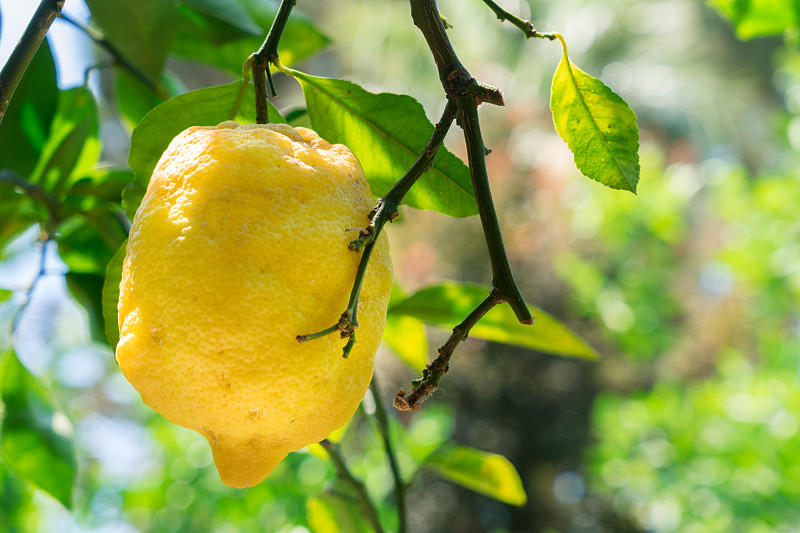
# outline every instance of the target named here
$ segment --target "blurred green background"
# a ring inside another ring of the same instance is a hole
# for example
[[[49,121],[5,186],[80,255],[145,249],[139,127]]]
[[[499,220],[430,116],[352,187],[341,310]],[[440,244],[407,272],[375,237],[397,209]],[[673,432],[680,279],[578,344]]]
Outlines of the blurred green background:
[[[791,533],[800,522],[800,393],[797,388],[800,330],[797,303],[800,292],[800,177],[800,93],[799,8],[792,1],[703,0],[509,0],[499,3],[545,30],[564,34],[573,61],[626,99],[639,117],[642,174],[637,196],[610,190],[581,176],[554,130],[548,105],[550,80],[561,55],[558,43],[526,39],[508,23],[501,24],[479,0],[441,0],[439,4],[460,59],[479,81],[502,88],[507,106],[481,108],[491,182],[514,271],[527,299],[565,322],[602,354],[597,362],[546,355],[522,348],[471,339],[458,349],[441,391],[416,414],[391,413],[402,469],[410,475],[441,443],[454,443],[505,456],[519,471],[528,501],[515,507],[447,481],[435,468],[418,470],[408,494],[409,527],[414,532],[692,532]],[[75,427],[79,478],[72,512],[0,467],[0,532],[325,532],[325,517],[339,519],[342,531],[362,531],[358,516],[346,525],[328,488],[337,474],[327,458],[313,449],[292,454],[265,483],[247,491],[228,489],[220,483],[203,437],[171,424],[148,409],[121,376],[109,348],[89,325],[94,318],[68,295],[63,274],[68,264],[51,249],[45,272],[17,326],[15,346],[20,359],[33,374],[51,383],[55,398]],[[408,3],[400,0],[299,0],[297,9],[331,43],[292,67],[314,74],[349,79],[370,90],[412,94],[435,121],[445,102],[428,48],[410,20]],[[449,219],[436,213],[403,208],[400,220],[388,228],[398,283],[410,292],[443,278],[487,284],[491,275],[478,219]],[[96,69],[87,78],[98,103],[103,165],[125,168],[131,128],[142,115],[123,94],[138,87],[114,69]],[[340,444],[353,472],[364,480],[389,530],[396,528],[390,472],[377,434],[365,413],[358,412]],[[38,228],[32,227],[3,248],[0,258],[1,318],[10,323],[39,267]],[[62,88],[81,83],[84,68],[109,57],[63,21],[55,22],[53,47]],[[177,44],[165,64],[171,94],[236,79],[207,55],[191,59]],[[379,353],[377,374],[385,402],[417,375],[385,348]],[[277,74],[280,97],[273,103],[285,113],[304,105],[296,82]],[[3,47],[16,40],[8,28],[13,1],[1,1]],[[65,12],[84,22],[90,13],[78,0],[67,0]],[[431,355],[447,337],[445,330],[428,330]],[[447,147],[464,158],[457,127],[447,139]],[[2,329],[0,344],[8,344],[7,328]]]

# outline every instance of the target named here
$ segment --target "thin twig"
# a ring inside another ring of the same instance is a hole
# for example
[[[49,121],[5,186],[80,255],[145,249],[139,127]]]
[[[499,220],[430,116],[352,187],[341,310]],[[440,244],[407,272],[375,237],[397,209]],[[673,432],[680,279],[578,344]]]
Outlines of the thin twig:
[[[407,533],[407,527],[405,497],[406,490],[408,485],[403,481],[399,466],[399,463],[391,440],[388,414],[381,398],[376,376],[374,374],[370,386],[375,402],[376,406],[374,418],[376,419],[379,432],[382,438],[387,457],[391,470],[395,486],[396,506],[397,504],[399,522],[398,533]]]
[[[522,31],[526,38],[539,38],[553,40],[557,38],[554,34],[541,33],[536,30],[530,20],[525,20],[507,11],[492,0],[482,0],[495,14],[500,21],[508,21]]]
[[[49,233],[44,232],[40,240],[42,247],[40,255],[40,260],[39,269],[36,276],[27,290],[25,294],[25,299],[15,313],[12,322],[12,333],[16,332],[20,320],[24,312],[27,308],[31,301],[35,290],[40,280],[46,276],[46,261],[48,244],[52,238]]]
[[[364,484],[353,476],[346,465],[337,445],[327,439],[320,442],[328,453],[336,468],[339,476],[355,493],[361,508],[376,533],[385,533],[381,525],[378,516],[376,508],[372,503],[366,491]]]
[[[163,88],[159,85],[155,79],[136,65],[128,60],[114,44],[105,37],[104,33],[92,27],[83,24],[75,20],[61,12],[60,18],[86,34],[89,38],[104,49],[114,58],[114,62],[121,66],[137,78],[159,97],[166,98],[166,94]]]
[[[30,62],[35,54],[55,18],[59,15],[64,5],[64,0],[42,0],[40,4],[0,73],[0,121],[1,123],[11,99]]]
[[[418,409],[421,402],[438,389],[440,380],[449,369],[449,361],[456,347],[467,338],[471,329],[485,314],[495,306],[503,302],[494,288],[487,297],[468,315],[466,319],[454,328],[451,336],[439,350],[439,356],[424,369],[422,377],[412,383],[413,391],[407,397],[405,390],[401,388],[395,397],[393,403],[394,407],[402,411],[412,411]]]
[[[292,9],[296,4],[296,0],[282,0],[277,14],[265,40],[259,49],[246,60],[245,66],[250,65],[252,70],[255,93],[256,122],[260,124],[269,123],[269,115],[267,99],[266,83],[268,78],[272,95],[276,98],[277,94],[268,65],[278,59],[277,49],[283,31],[289,18]]]

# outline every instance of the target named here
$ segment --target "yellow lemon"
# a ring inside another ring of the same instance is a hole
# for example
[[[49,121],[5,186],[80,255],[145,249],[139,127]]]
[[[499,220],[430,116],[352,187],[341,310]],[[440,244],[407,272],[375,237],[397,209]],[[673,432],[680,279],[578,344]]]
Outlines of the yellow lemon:
[[[384,325],[393,271],[384,235],[376,242],[359,301],[357,342],[348,359],[341,356],[345,341],[336,334],[300,344],[295,336],[320,331],[336,323],[347,303],[361,255],[347,249],[354,235],[346,230],[366,226],[374,202],[359,162],[347,147],[329,144],[311,130],[283,125],[242,125],[226,121],[214,127],[190,127],[175,138],[161,157],[131,228],[120,289],[119,312],[120,340],[115,354],[122,371],[149,406],[173,422],[199,432],[209,440],[221,479],[231,487],[246,487],[260,483],[289,452],[321,440],[351,417],[366,392]]]

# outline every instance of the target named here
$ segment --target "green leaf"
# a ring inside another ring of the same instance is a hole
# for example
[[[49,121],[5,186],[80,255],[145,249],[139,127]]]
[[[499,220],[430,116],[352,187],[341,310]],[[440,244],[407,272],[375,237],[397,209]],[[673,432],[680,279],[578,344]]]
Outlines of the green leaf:
[[[70,185],[91,171],[99,158],[100,152],[100,143],[98,137],[98,125],[97,110],[93,95],[86,87],[82,86],[64,91],[60,91],[58,109],[51,126],[50,135],[44,145],[37,165],[31,176],[31,180],[40,184],[45,190],[60,194]]]
[[[597,359],[597,353],[579,337],[568,329],[558,320],[535,306],[528,305],[535,319],[534,325],[523,325],[519,323],[510,307],[506,303],[493,308],[470,331],[470,336],[496,342],[521,346],[552,354],[575,356],[590,359]],[[490,291],[490,287],[485,287],[448,282],[424,288],[405,300],[390,307],[388,315],[402,315],[411,316],[430,324],[451,329],[459,323],[486,298]]]
[[[58,100],[58,92],[55,64],[46,38],[42,43],[21,80],[10,102],[0,126],[0,168],[10,168],[23,177],[27,178],[35,167],[48,136]]]
[[[87,4],[95,21],[104,32],[106,37],[119,51],[127,59],[155,78],[159,78],[162,69],[178,25],[178,0],[87,0]]]
[[[466,488],[493,498],[508,504],[522,507],[528,500],[519,475],[514,466],[503,456],[482,451],[474,448],[458,446],[459,447],[444,447],[428,457],[426,464],[431,467],[443,477]]]
[[[329,142],[343,144],[350,148],[358,158],[370,183],[373,195],[384,196],[415,162],[432,135],[434,127],[426,117],[423,107],[410,96],[387,93],[371,93],[349,81],[312,76],[298,72],[292,73],[302,85],[310,118],[315,130]],[[441,146],[430,170],[423,176],[405,197],[404,204],[422,209],[432,209],[453,217],[469,216],[478,213],[468,167],[454,155]]]
[[[359,507],[349,500],[345,500],[329,492],[327,492],[317,497],[308,498],[306,505],[308,522],[312,533],[371,533],[375,530],[368,523]]]
[[[82,197],[84,198],[89,197],[106,202],[118,204],[121,203],[122,193],[127,186],[134,180],[134,176],[132,172],[125,170],[98,170],[92,174],[81,179],[72,185],[67,192],[68,196]]]
[[[209,30],[205,32],[199,31],[197,24],[185,24],[180,27],[171,52],[176,55],[213,65],[238,77],[242,75],[242,67],[245,59],[259,48],[277,13],[276,3],[259,0],[239,0],[246,11],[259,27],[258,35],[248,36],[220,44],[218,40],[226,38],[227,34],[220,34],[217,26],[217,34],[211,35]],[[313,26],[309,20],[296,10],[293,10],[280,40],[278,51],[281,61],[287,65],[292,65],[310,56],[329,44],[330,40]]]
[[[737,36],[743,40],[772,35],[780,35],[791,29],[797,29],[800,25],[800,4],[795,0],[710,0],[709,4],[716,9],[735,26]]]
[[[0,358],[0,400],[4,406],[4,414],[0,428],[0,457],[11,472],[47,492],[68,508],[72,506],[72,494],[76,469],[76,462],[72,436],[72,426],[64,414],[56,409],[46,389],[24,367],[13,352],[8,352]]]
[[[424,324],[419,320],[409,316],[388,314],[386,320],[386,324],[382,339],[398,357],[416,371],[421,372],[429,362],[428,355],[428,340]],[[406,295],[396,283],[392,289],[389,308],[396,302],[405,299]]]
[[[566,48],[562,41],[563,51],[562,58],[552,81],[550,105],[556,130],[573,153],[576,166],[586,176],[611,188],[636,192],[640,169],[638,152],[639,134],[635,115],[625,101],[599,80],[583,72],[568,59]]]
[[[262,29],[238,0],[185,0],[181,10],[181,15],[184,20],[191,25],[208,40],[217,44],[240,37],[245,33],[263,38]]]
[[[123,265],[127,246],[127,239],[121,245],[107,266],[106,273],[102,290],[102,311],[105,328],[105,333],[110,346],[114,349],[119,341],[118,306]]]
[[[129,164],[137,178],[126,190],[123,197],[123,206],[131,220],[139,205],[158,161],[172,139],[188,127],[216,125],[229,119],[230,114],[233,109],[241,88],[241,82],[232,82],[228,84],[192,91],[175,97],[157,106],[145,116],[133,132],[129,160]],[[254,90],[250,84],[246,90],[234,119],[240,123],[252,123],[255,117]],[[285,118],[269,103],[270,120],[274,123],[285,123]]]

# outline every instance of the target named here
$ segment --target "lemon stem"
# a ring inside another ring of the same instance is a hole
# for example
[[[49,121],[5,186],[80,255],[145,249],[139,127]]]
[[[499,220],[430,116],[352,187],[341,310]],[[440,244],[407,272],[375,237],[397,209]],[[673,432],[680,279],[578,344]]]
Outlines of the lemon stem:
[[[296,4],[296,0],[282,0],[278,11],[265,40],[259,49],[246,60],[252,62],[252,71],[255,93],[256,121],[259,125],[269,123],[268,99],[266,90],[268,80],[272,97],[276,97],[277,93],[269,69],[269,64],[278,60],[278,45],[292,9]]]
[[[0,72],[0,121],[1,123],[10,101],[30,62],[34,56],[52,23],[60,13],[65,0],[42,0],[6,63]]]
[[[344,483],[350,487],[355,494],[358,501],[365,516],[372,526],[376,533],[384,533],[375,507],[371,501],[363,483],[352,475],[347,466],[339,450],[337,445],[327,439],[319,442],[328,453],[337,471],[339,477]]]

